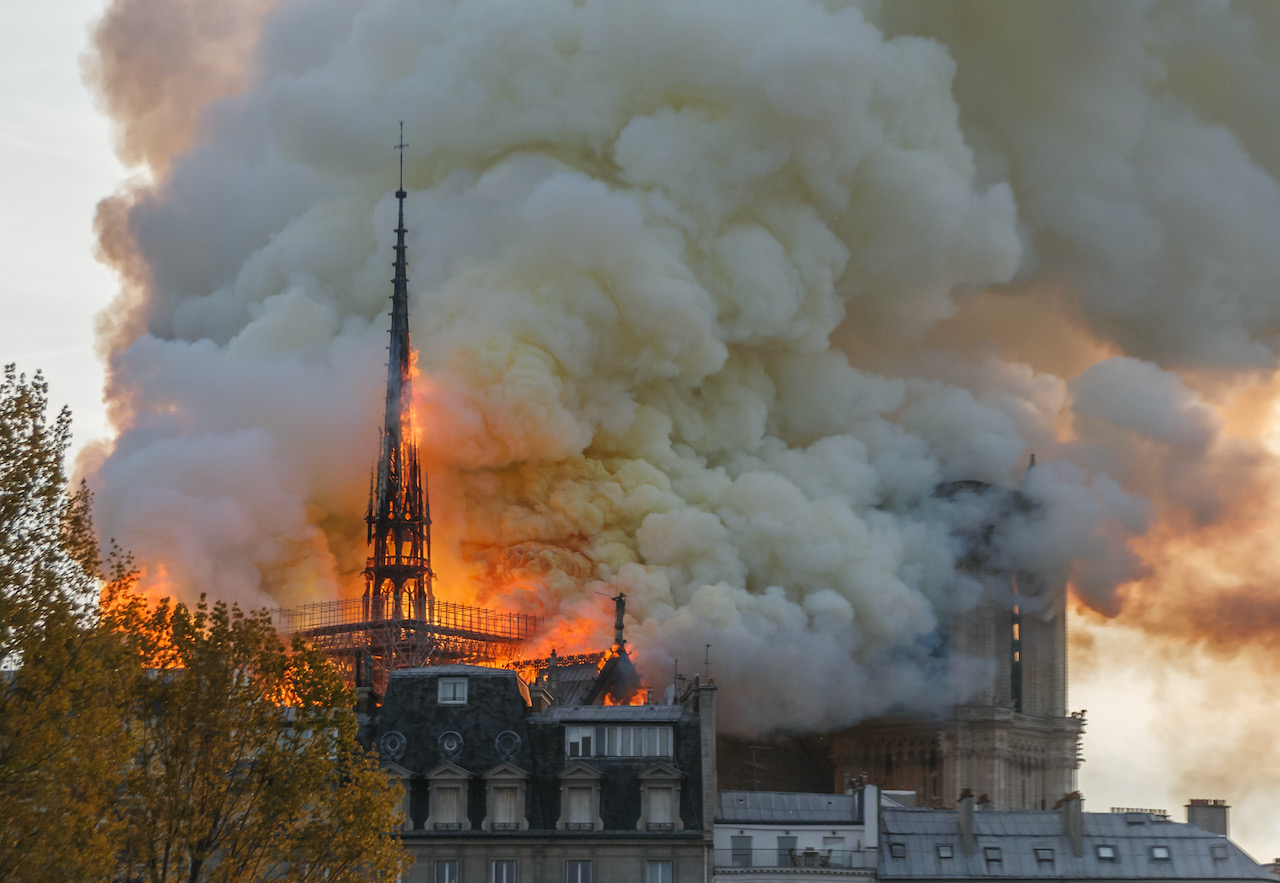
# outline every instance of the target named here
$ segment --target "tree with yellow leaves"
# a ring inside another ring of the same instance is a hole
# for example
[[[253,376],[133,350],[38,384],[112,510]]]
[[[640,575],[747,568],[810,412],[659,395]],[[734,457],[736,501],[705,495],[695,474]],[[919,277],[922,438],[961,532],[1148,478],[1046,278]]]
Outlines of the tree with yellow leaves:
[[[334,667],[322,654],[297,642],[285,648],[265,611],[248,614],[222,603],[201,602],[193,609],[165,600],[150,606],[126,587],[107,593],[103,618],[144,664],[132,690],[131,738],[135,753],[117,808],[124,825],[121,877],[151,883],[232,883],[236,881],[391,880],[403,871],[406,855],[393,831],[398,825],[399,790],[357,742],[351,696]]]
[[[407,857],[396,834],[400,793],[357,742],[353,699],[328,659],[299,643],[284,647],[265,612],[249,613],[204,599],[193,609],[166,599],[151,605],[138,594],[129,556],[114,551],[107,565],[111,573],[99,604],[97,547],[89,517],[90,493],[67,494],[63,460],[70,436],[69,412],[47,421],[47,385],[39,374],[29,381],[10,365],[0,387],[0,713],[0,883],[81,880],[214,883],[392,880],[403,872]]]

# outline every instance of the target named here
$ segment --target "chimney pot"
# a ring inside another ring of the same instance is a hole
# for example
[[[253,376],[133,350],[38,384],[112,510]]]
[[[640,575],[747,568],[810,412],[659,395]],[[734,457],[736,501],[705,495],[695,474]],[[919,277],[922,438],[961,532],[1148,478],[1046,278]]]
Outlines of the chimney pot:
[[[1076,791],[1065,795],[1059,803],[1064,832],[1070,839],[1073,855],[1083,857],[1083,824],[1082,799],[1080,792]]]
[[[962,852],[968,855],[974,854],[976,847],[976,839],[974,827],[974,801],[972,793],[969,789],[964,789],[957,803],[958,819],[960,831],[960,843]]]

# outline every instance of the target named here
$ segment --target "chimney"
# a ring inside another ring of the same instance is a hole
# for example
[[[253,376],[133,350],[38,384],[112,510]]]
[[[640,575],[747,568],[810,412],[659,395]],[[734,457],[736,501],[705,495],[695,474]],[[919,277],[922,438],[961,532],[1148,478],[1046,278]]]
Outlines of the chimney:
[[[958,819],[960,831],[960,844],[962,852],[967,855],[975,853],[976,843],[974,824],[974,798],[972,793],[969,789],[965,789],[960,796],[957,803]]]
[[[986,794],[981,794],[976,800],[975,805],[975,809],[979,811],[988,810],[992,809],[990,797]]]
[[[1206,832],[1228,836],[1228,813],[1229,807],[1224,799],[1191,799],[1186,807],[1187,813],[1187,822],[1197,826]]]
[[[1073,855],[1083,857],[1083,825],[1082,798],[1078,790],[1065,795],[1058,803],[1061,813],[1064,833],[1070,838]]]

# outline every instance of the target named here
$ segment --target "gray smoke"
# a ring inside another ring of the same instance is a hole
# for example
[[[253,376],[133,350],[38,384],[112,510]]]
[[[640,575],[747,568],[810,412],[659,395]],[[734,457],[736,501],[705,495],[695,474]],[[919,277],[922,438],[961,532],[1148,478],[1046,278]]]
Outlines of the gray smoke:
[[[396,120],[405,119],[412,335],[419,352],[418,412],[429,465],[441,598],[525,609],[552,617],[561,650],[608,643],[611,620],[597,592],[627,591],[640,664],[660,684],[676,658],[695,670],[709,642],[728,722],[744,730],[832,726],[895,708],[939,708],[947,696],[934,662],[939,620],[973,602],[974,589],[954,573],[964,527],[991,517],[981,496],[949,503],[933,496],[938,485],[963,479],[1018,486],[1032,450],[1042,462],[1024,483],[1040,514],[1009,531],[1006,563],[1068,575],[1081,602],[1112,616],[1159,571],[1158,541],[1218,522],[1237,496],[1270,483],[1273,455],[1234,432],[1214,396],[1274,363],[1280,314],[1276,115],[1256,76],[1277,77],[1259,7],[1086,3],[647,2],[293,0],[225,6],[223,27],[168,29],[163,74],[149,77],[150,13],[183,20],[172,0],[118,0],[95,37],[97,83],[123,134],[123,154],[153,173],[102,204],[101,246],[126,284],[102,331],[118,440],[92,464],[102,527],[151,565],[147,578],[186,597],[204,590],[252,604],[290,604],[358,593],[363,511],[380,404],[394,208]]]

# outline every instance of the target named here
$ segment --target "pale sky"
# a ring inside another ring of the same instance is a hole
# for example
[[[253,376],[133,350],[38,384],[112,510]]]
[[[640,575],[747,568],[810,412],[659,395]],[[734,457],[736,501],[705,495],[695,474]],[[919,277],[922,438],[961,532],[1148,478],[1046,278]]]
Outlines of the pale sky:
[[[14,362],[28,375],[41,368],[49,379],[54,405],[69,404],[74,411],[76,448],[109,432],[101,400],[102,368],[93,347],[93,317],[109,304],[117,286],[113,274],[93,259],[92,221],[96,202],[116,188],[128,173],[113,154],[109,128],[80,79],[80,62],[90,23],[104,4],[101,0],[60,0],[56,3],[0,4],[0,258],[5,280],[0,291],[0,362]],[[1080,782],[1089,811],[1105,811],[1113,805],[1163,807],[1181,822],[1187,797],[1233,798],[1231,794],[1179,793],[1172,782],[1178,770],[1171,769],[1154,736],[1174,723],[1160,719],[1154,697],[1183,692],[1195,708],[1214,684],[1230,680],[1230,663],[1206,660],[1170,675],[1157,667],[1117,670],[1107,661],[1132,656],[1124,644],[1142,639],[1113,624],[1099,629],[1089,664],[1073,667],[1069,708],[1089,710]],[[1259,860],[1268,860],[1280,845],[1260,807],[1238,807],[1232,818],[1233,837]]]
[[[0,214],[0,259],[3,263],[3,287],[0,291],[0,362],[14,362],[28,375],[42,368],[50,383],[53,402],[72,406],[76,447],[109,431],[101,401],[102,369],[93,349],[93,316],[108,304],[116,287],[113,274],[94,259],[92,226],[95,203],[126,176],[111,148],[109,129],[80,80],[79,57],[87,41],[88,26],[102,4],[96,0],[61,0],[57,3],[0,4]]]

